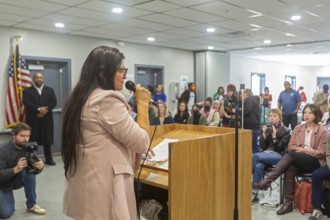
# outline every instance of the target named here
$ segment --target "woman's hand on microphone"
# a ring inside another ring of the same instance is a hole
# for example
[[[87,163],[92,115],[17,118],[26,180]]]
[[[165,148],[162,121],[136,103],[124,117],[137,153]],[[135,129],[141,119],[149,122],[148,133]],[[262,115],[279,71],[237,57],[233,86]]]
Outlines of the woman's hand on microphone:
[[[142,103],[148,104],[151,100],[151,95],[150,91],[144,88],[139,84],[136,84],[136,88],[135,95],[134,94],[135,99],[138,104],[144,104]]]

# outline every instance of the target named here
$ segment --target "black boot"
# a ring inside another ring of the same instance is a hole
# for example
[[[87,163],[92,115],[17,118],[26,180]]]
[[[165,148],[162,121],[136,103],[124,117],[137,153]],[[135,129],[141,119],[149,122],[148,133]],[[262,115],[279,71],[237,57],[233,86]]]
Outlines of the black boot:
[[[293,161],[293,158],[288,154],[284,154],[284,155],[280,161],[278,162],[274,168],[265,179],[261,181],[256,184],[257,188],[261,190],[266,190],[270,187],[271,183],[277,179],[286,169]]]
[[[283,185],[284,189],[284,197],[285,201],[284,203],[278,211],[277,209],[277,214],[279,215],[283,215],[289,212],[292,212],[293,210],[293,203],[295,184],[295,180],[296,172],[290,171],[286,171],[284,175],[284,181]]]
[[[56,165],[55,161],[53,161],[52,153],[51,152],[51,146],[49,145],[44,145],[44,148],[45,162],[48,166],[49,165],[53,166]]]

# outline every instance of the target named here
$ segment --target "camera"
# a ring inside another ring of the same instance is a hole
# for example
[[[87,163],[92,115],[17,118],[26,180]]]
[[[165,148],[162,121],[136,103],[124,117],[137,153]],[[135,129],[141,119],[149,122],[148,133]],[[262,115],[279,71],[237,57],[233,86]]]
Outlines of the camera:
[[[29,143],[24,143],[25,156],[27,163],[27,172],[30,173],[37,173],[37,170],[34,166],[33,168],[33,164],[39,161],[40,160],[37,156],[36,152],[37,152],[38,145],[37,142],[27,142]]]
[[[265,127],[266,125],[265,135],[267,138],[271,137],[271,136],[273,132],[273,128],[272,124],[266,124]]]

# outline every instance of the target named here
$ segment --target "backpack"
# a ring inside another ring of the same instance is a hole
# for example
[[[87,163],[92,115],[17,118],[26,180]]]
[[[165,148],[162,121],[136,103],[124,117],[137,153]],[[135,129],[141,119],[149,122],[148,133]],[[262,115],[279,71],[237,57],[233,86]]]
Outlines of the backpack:
[[[312,186],[310,182],[304,181],[299,181],[301,182],[297,182],[296,189],[294,197],[294,207],[299,210],[302,214],[307,213],[312,213],[313,209],[313,207],[311,203],[312,197]]]

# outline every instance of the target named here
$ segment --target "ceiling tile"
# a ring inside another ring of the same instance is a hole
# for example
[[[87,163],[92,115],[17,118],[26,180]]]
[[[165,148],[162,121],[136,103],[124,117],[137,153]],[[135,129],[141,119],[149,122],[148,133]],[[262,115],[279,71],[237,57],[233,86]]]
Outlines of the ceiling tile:
[[[330,6],[329,4],[325,6],[321,5],[323,6],[317,6],[309,8],[308,7],[308,12],[314,13],[315,14],[319,16],[327,19],[330,18],[330,14],[329,12]]]
[[[177,29],[173,29],[165,31],[163,32],[174,35],[189,36],[194,37],[207,35],[207,33],[206,32],[196,31],[180,28],[175,28]]]
[[[4,0],[0,0],[0,3],[5,3],[5,4],[14,6],[19,9],[20,8],[27,8],[32,9],[45,11],[52,12],[57,11],[63,9],[68,7],[66,6],[61,4],[57,4],[43,1],[39,0],[30,0],[26,1],[18,0],[9,0],[11,1]]]
[[[140,35],[141,34],[147,34],[151,32],[150,30],[139,28],[134,27],[126,25],[115,23],[110,23],[112,24],[103,25],[101,28],[107,29],[116,32],[116,31],[128,33]]]
[[[294,9],[294,6],[292,6],[277,0],[264,0],[261,4],[260,0],[223,0],[223,1],[240,7],[243,8],[255,11],[261,13],[265,14],[270,13],[274,11],[284,11],[292,9]],[[266,1],[268,2],[266,3],[265,1]]]
[[[146,29],[157,31],[162,31],[172,29],[175,27],[171,26],[155,23],[150,21],[146,21],[138,19],[127,19],[120,22],[121,24],[125,24],[130,26],[143,28]]]
[[[128,17],[121,15],[114,15],[109,13],[105,13],[78,8],[71,8],[62,11],[58,13],[60,14],[64,14],[69,16],[73,16],[82,18],[98,20],[110,22],[115,22],[120,20],[127,19]]]
[[[44,26],[48,26],[52,28],[55,28],[56,32],[58,29],[60,33],[61,31],[62,33],[61,28],[56,28],[55,25],[54,21],[46,19],[32,19],[25,23],[26,24],[32,24]],[[69,32],[73,30],[77,30],[84,29],[89,27],[91,26],[79,24],[75,24],[65,23],[65,27],[63,29],[64,31],[62,32],[66,32],[65,29],[71,30]]]
[[[43,25],[37,24],[22,23],[17,25],[16,25],[13,27],[18,28],[29,29],[43,31],[49,32],[62,33],[69,33],[74,30],[67,28],[59,29],[54,26]]]
[[[325,33],[330,31],[330,21],[328,20],[323,20],[321,21],[316,22],[305,24],[304,23],[304,27],[309,29],[312,30],[317,31],[315,32]]]
[[[205,3],[215,1],[213,0],[178,0],[180,1],[176,0],[166,0],[167,2],[171,2],[175,4],[181,5],[187,7],[189,7],[199,5]]]
[[[0,13],[0,20],[12,21],[16,23],[17,22],[21,22],[31,19],[31,18],[23,16],[19,16],[11,14],[4,13]]]
[[[164,14],[172,16],[189,20],[194,21],[205,23],[209,22],[213,22],[217,21],[224,20],[223,18],[213,15],[187,8],[183,8],[183,9],[172,10],[172,11],[162,13]]]
[[[90,0],[42,0],[45,2],[53,2],[59,4],[71,6],[79,5],[80,4],[88,1]]]
[[[203,24],[188,26],[185,27],[185,29],[188,29],[198,31],[203,33],[209,35],[220,33],[224,33],[232,31],[233,30],[227,29],[229,28],[224,28],[219,25],[216,24],[218,23],[211,23],[209,24]],[[206,30],[209,28],[214,28],[215,30],[214,32],[210,33],[209,34]]]
[[[280,20],[287,21],[287,23],[297,24],[298,25],[302,25],[306,23],[314,22],[322,20],[320,17],[312,15],[301,10],[286,10],[288,11],[278,12],[274,12],[267,14],[271,17]],[[301,19],[296,21],[292,21],[291,18],[294,15],[300,15],[301,17]]]
[[[128,6],[133,6],[145,3],[146,2],[150,2],[150,0],[104,0],[108,2],[115,3]]]
[[[139,19],[150,21],[159,23],[173,26],[180,27],[190,25],[194,25],[198,23],[190,21],[184,19],[174,18],[174,17],[161,14],[153,14],[155,15],[144,16]]]
[[[212,23],[213,24],[219,27],[224,28],[231,30],[239,31],[248,30],[252,29],[253,27],[248,24],[243,22],[239,22],[234,20],[226,20],[224,21],[220,21]]]
[[[284,2],[290,5],[297,6],[295,5],[299,5],[299,8],[304,8],[313,6],[318,5],[329,4],[330,2],[330,0],[311,0],[313,1],[309,0],[281,0]]]
[[[20,7],[9,5],[1,4],[0,11],[0,13],[4,13],[16,15],[20,16],[22,15],[25,17],[38,17],[49,13],[49,12],[38,10],[28,8]]]
[[[8,26],[12,26],[16,24],[18,22],[10,21],[9,21],[1,19],[0,22],[0,26],[6,26],[4,27]]]
[[[175,9],[181,8],[182,7],[174,4],[172,4],[162,1],[149,1],[149,2],[142,4],[136,6],[136,8],[138,8],[155,12],[163,12]]]
[[[46,19],[51,20],[55,22],[69,23],[74,24],[83,24],[93,26],[98,26],[103,25],[107,23],[106,21],[103,21],[91,19],[75,17],[67,15],[55,14],[51,14],[41,17],[41,19]]]
[[[288,24],[284,21],[279,20],[275,18],[263,16],[260,16],[256,17],[250,17],[240,21],[250,25],[256,25],[262,27],[270,27],[286,25]]]
[[[124,6],[120,6],[123,10],[123,13],[121,14],[115,14],[112,12],[112,8],[117,7],[120,5],[112,3],[100,1],[91,1],[86,3],[85,3],[78,6],[79,8],[83,8],[89,10],[100,11],[109,14],[113,16],[118,16],[118,17],[122,15],[128,17],[137,17],[145,15],[152,14],[152,12],[147,11],[136,8],[128,7]]]
[[[233,19],[237,19],[244,18],[256,15],[257,14],[246,10],[243,8],[237,7],[230,4],[228,4],[224,2],[216,1],[217,2],[212,2],[192,7],[194,9],[210,13],[221,17]]]

